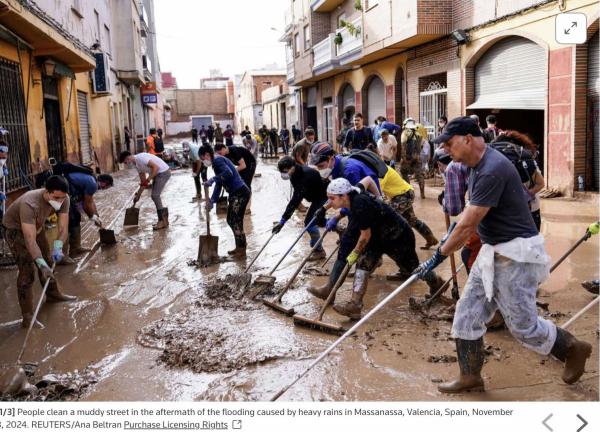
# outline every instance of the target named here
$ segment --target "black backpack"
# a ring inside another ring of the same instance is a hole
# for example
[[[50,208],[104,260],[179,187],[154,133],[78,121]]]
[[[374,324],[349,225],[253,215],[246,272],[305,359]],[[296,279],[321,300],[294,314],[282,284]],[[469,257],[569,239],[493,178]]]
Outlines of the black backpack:
[[[154,149],[156,153],[163,153],[164,151],[164,146],[162,138],[161,138],[157,136],[155,137],[154,138]]]
[[[535,161],[532,152],[519,145],[507,142],[494,142],[489,145],[509,159],[516,168],[519,174],[522,183],[526,183],[533,184],[533,178],[534,174],[538,168],[537,162]]]
[[[351,158],[358,160],[364,163],[372,169],[376,173],[379,178],[383,178],[386,175],[388,166],[384,163],[382,159],[375,153],[369,150],[363,150],[354,152],[347,156],[342,159],[341,164],[341,172],[344,172],[345,165],[347,160]]]

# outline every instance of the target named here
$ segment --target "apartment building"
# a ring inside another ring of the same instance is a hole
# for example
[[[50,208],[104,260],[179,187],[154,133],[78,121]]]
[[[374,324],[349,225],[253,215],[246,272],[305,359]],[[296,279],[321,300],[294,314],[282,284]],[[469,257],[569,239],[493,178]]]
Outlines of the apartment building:
[[[599,155],[598,124],[598,4],[592,0],[291,0],[285,19],[285,33],[282,39],[287,42],[287,82],[301,88],[301,124],[316,126],[321,140],[334,141],[344,117],[350,118],[354,112],[363,112],[369,125],[380,115],[399,124],[409,115],[424,124],[433,138],[437,133],[437,118],[443,114],[450,118],[463,114],[478,114],[483,124],[486,114],[497,114],[500,128],[517,130],[529,133],[540,148],[539,161],[549,187],[557,188],[567,195],[573,194],[579,176],[583,176],[586,190],[598,190]],[[555,39],[555,17],[564,11],[585,14],[587,22],[587,42],[580,45],[561,45]]]
[[[144,114],[148,106],[158,106],[155,100],[145,103],[141,93],[141,86],[153,80],[153,75],[144,66],[145,40],[150,34],[142,3],[132,0],[0,0],[0,125],[9,131],[8,141],[10,146],[8,191],[17,191],[30,186],[34,175],[49,166],[51,158],[97,166],[103,171],[111,171],[117,168],[117,154],[126,148],[123,128],[127,125],[134,135],[142,139],[150,124],[161,124]],[[133,141],[128,149],[135,150]]]
[[[236,122],[237,130],[241,131],[247,126],[253,131],[258,130],[263,124],[262,92],[267,89],[274,86],[278,86],[286,82],[286,72],[282,70],[251,70],[245,72],[241,77],[238,90],[237,90],[235,107],[236,113]]]

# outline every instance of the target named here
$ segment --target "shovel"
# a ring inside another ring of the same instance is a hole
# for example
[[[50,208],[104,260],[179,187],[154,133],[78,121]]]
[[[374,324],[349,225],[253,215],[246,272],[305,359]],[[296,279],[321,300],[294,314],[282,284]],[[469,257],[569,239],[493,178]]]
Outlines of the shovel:
[[[114,230],[102,228],[100,228],[98,232],[99,232],[100,242],[105,245],[112,245],[117,243],[117,241],[115,235]]]
[[[206,198],[206,207],[205,205],[206,212],[207,230],[207,234],[203,236],[201,235],[199,240],[198,263],[204,266],[209,265],[217,261],[218,261],[218,245],[219,237],[210,235],[210,217],[209,204],[210,200]],[[209,193],[208,186],[204,186],[205,196],[208,197]]]
[[[132,207],[126,209],[125,213],[124,226],[137,226],[139,222],[139,208],[134,207],[139,200],[144,189],[143,187],[140,187],[136,193],[134,199]]]
[[[300,264],[286,285],[281,292],[276,298],[272,300],[268,300],[264,299],[263,302],[266,306],[270,307],[275,310],[284,314],[290,316],[294,315],[294,307],[286,308],[281,302],[282,298],[291,286],[302,269],[305,266],[313,252],[321,245],[328,231],[325,230],[317,242],[310,251]]]
[[[276,279],[273,274],[279,266],[287,256],[292,250],[297,243],[308,229],[316,220],[316,215],[306,226],[288,249],[272,269],[267,275],[259,275],[254,282],[254,290],[250,294],[250,298],[254,299],[262,292],[266,289],[273,287]]]
[[[304,326],[316,330],[322,331],[327,333],[340,334],[345,330],[342,326],[327,323],[323,321],[323,314],[333,301],[339,288],[344,282],[350,270],[350,266],[346,264],[341,274],[315,319],[313,319],[297,314],[293,316],[294,325]]]

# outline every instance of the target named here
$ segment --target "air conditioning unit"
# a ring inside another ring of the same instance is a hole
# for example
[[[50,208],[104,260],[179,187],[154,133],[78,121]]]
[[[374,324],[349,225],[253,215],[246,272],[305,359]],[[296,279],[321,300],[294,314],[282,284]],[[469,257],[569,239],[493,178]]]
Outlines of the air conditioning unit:
[[[93,53],[96,61],[96,67],[92,74],[93,85],[93,89],[94,93],[99,94],[110,94],[110,71],[108,59],[108,54],[101,52],[99,53]]]

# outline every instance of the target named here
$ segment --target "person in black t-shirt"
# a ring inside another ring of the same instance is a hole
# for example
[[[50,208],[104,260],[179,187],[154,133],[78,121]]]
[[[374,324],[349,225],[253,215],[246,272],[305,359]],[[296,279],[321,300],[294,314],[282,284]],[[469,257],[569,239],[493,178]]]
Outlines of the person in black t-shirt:
[[[348,130],[343,143],[343,149],[349,151],[355,151],[368,149],[371,150],[376,151],[376,144],[374,141],[372,129],[364,126],[364,119],[362,113],[356,113],[353,118],[354,126],[352,129]]]
[[[341,211],[334,217],[336,221],[332,223],[327,222],[327,227],[334,225],[345,213],[349,212],[349,221],[348,230],[355,226],[360,232],[360,236],[353,250],[346,259],[347,264],[351,266],[357,262],[351,301],[334,305],[334,310],[342,315],[355,319],[360,319],[363,305],[362,300],[366,292],[369,275],[376,267],[383,254],[387,255],[402,269],[410,273],[419,266],[419,260],[415,250],[415,238],[412,230],[404,218],[400,215],[389,205],[364,192],[364,187],[360,183],[358,187],[353,187],[347,179],[337,178],[330,183],[327,189],[327,194],[333,208]],[[432,294],[440,288],[443,282],[434,272],[430,272],[422,278],[428,283]],[[341,209],[346,209],[343,213]]]
[[[290,180],[293,187],[293,194],[279,222],[273,229],[273,233],[279,233],[285,224],[291,217],[304,198],[311,203],[304,220],[305,227],[317,215],[316,221],[311,225],[307,231],[311,239],[310,243],[312,248],[315,245],[320,237],[319,227],[325,227],[325,210],[323,207],[327,201],[326,186],[318,171],[310,167],[296,163],[291,156],[285,156],[278,161],[278,168],[284,180]],[[321,244],[310,257],[310,261],[315,261],[325,258],[326,254]]]
[[[218,154],[227,158],[232,161],[241,177],[251,191],[251,185],[256,169],[256,159],[249,150],[244,147],[232,145],[233,146],[227,146],[222,143],[214,145],[214,151]]]

